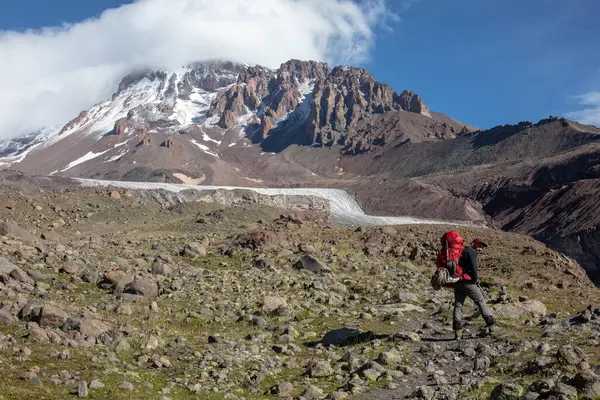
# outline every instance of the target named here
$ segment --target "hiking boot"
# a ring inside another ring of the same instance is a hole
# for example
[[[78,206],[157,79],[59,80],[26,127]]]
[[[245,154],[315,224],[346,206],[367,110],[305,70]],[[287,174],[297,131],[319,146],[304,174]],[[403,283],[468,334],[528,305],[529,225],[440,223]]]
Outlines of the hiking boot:
[[[496,320],[492,315],[488,315],[490,316],[484,317],[485,324],[486,322],[487,327],[491,327],[497,324]]]
[[[481,328],[480,332],[479,330],[478,336],[483,338],[485,337],[492,336],[492,335],[494,332],[492,326],[487,326],[482,328]]]

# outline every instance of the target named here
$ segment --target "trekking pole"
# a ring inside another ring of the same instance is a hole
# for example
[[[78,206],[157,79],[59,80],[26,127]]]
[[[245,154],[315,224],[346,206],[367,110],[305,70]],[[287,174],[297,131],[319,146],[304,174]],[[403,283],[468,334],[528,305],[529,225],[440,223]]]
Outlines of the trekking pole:
[[[446,314],[444,318],[443,325],[444,327],[447,323],[450,315],[450,311],[452,307],[452,298],[450,298],[446,312]]]
[[[491,300],[487,294],[485,292],[479,283],[477,285],[485,298],[487,302],[495,312],[501,322],[505,322],[504,321],[502,317],[495,307],[491,302]]]

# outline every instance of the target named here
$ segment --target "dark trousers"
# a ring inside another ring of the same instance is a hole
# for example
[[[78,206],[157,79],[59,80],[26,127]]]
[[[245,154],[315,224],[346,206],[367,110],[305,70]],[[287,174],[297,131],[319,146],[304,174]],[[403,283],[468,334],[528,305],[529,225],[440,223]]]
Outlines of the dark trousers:
[[[460,329],[463,325],[462,308],[467,297],[469,297],[477,306],[484,320],[488,326],[494,324],[494,319],[489,308],[485,302],[481,289],[475,284],[468,281],[461,281],[454,285],[455,303],[453,317],[453,328],[455,331]]]

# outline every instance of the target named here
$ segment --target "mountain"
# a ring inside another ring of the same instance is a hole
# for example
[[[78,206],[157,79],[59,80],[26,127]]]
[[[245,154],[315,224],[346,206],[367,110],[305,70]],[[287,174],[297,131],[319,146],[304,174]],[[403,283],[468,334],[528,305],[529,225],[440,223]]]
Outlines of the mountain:
[[[528,121],[481,130],[429,109],[420,95],[408,90],[398,93],[359,67],[331,67],[321,62],[291,60],[274,69],[224,61],[201,62],[173,71],[140,70],[123,78],[112,98],[83,112],[63,127],[47,129],[0,144],[0,168],[19,170],[28,174],[138,181],[153,181],[210,185],[343,188],[354,194],[363,208],[370,213],[485,222],[503,229],[528,234],[577,259],[588,271],[593,280],[600,285],[600,255],[595,244],[600,237],[599,129],[552,116],[536,123]]]
[[[33,173],[70,176],[152,177],[159,171],[179,171],[217,183],[243,183],[245,176],[229,166],[227,154],[259,143],[264,152],[279,152],[291,145],[342,146],[346,154],[361,153],[399,138],[415,141],[449,138],[473,130],[468,126],[440,115],[433,115],[418,95],[407,91],[397,94],[391,87],[377,81],[365,69],[345,67],[330,68],[325,63],[291,60],[276,70],[230,62],[213,61],[194,64],[176,71],[138,71],[123,78],[111,99],[82,112],[60,130],[45,130],[4,144],[4,165]],[[404,117],[393,123],[382,124],[377,117],[390,114],[416,114],[423,118],[417,120],[405,118],[415,128],[405,134],[397,129]],[[230,182],[222,182],[224,175],[230,176]]]

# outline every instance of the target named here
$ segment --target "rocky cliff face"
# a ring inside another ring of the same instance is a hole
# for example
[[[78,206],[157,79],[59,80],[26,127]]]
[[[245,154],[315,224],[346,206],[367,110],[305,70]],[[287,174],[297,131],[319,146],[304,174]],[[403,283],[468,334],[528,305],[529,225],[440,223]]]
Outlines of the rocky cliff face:
[[[292,60],[281,65],[280,69],[273,71],[259,67],[249,68],[239,75],[238,82],[219,94],[212,104],[208,116],[218,118],[218,125],[224,129],[230,129],[246,122],[249,129],[259,140],[266,139],[279,124],[284,123],[291,116],[304,113],[303,118],[305,137],[299,142],[322,145],[343,144],[348,137],[356,136],[358,126],[372,115],[401,110],[420,114],[431,118],[431,114],[421,98],[412,92],[405,91],[398,95],[390,86],[378,82],[368,71],[360,68],[337,67],[332,70],[324,63]],[[304,103],[307,114],[298,108]],[[300,118],[290,118],[296,125]],[[371,144],[376,144],[376,140],[367,141]]]

